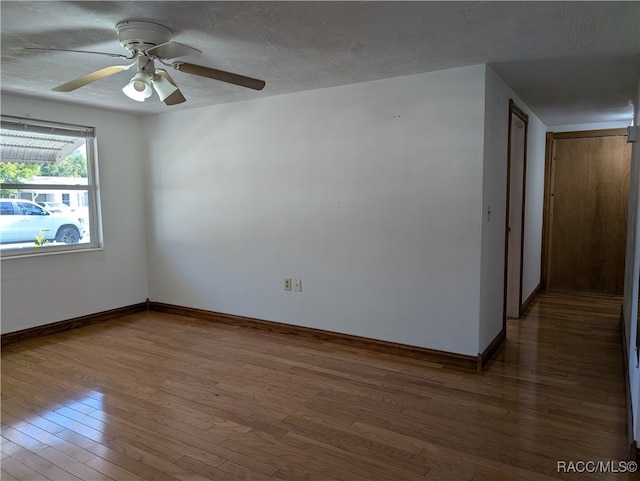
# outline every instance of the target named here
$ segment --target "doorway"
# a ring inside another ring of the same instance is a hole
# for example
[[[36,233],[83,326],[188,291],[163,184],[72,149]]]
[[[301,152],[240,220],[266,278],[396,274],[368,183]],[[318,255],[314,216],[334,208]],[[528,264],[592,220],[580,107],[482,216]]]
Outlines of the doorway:
[[[626,142],[626,129],[611,129],[607,130],[559,133],[551,134],[546,168],[545,227],[543,263],[543,287],[548,290],[611,295],[623,295],[629,181],[630,175],[631,145]]]
[[[509,318],[520,319],[522,309],[522,277],[523,259],[526,165],[526,157],[528,122],[528,116],[510,100],[509,105],[509,117],[507,175],[507,197],[505,261],[505,294],[504,319]]]

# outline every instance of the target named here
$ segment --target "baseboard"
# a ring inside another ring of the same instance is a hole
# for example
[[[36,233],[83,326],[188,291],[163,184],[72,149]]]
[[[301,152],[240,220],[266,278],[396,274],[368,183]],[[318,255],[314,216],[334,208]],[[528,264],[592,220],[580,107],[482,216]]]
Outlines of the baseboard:
[[[480,371],[486,364],[491,358],[496,351],[502,344],[506,338],[506,330],[504,327],[493,340],[482,353],[478,354],[477,361],[477,370]]]
[[[621,304],[620,311],[620,326],[622,349],[625,391],[626,401],[627,435],[629,448],[628,455],[629,460],[635,461],[638,460],[638,454],[637,443],[634,438],[633,427],[633,416],[631,395],[630,390],[629,364],[626,336],[626,325],[624,315],[624,306]]]
[[[476,357],[472,356],[362,337],[358,336],[287,324],[179,306],[151,301],[147,299],[145,302],[88,315],[0,335],[2,346],[24,340],[31,339],[101,322],[115,318],[148,310],[168,313],[210,321],[301,337],[310,338],[325,342],[331,342],[388,354],[400,356],[467,370],[478,370],[486,363],[505,337],[506,333],[501,332],[483,352]]]
[[[147,302],[141,303],[88,315],[35,327],[23,330],[7,333],[0,336],[2,346],[23,340],[35,338],[89,325],[115,318],[135,313],[142,312],[147,310]]]
[[[210,321],[294,336],[310,338],[325,342],[331,342],[388,354],[411,358],[467,370],[477,370],[477,358],[472,356],[436,350],[369,338],[306,327],[298,326],[210,311],[150,301],[148,310],[167,313]]]
[[[538,295],[541,290],[542,286],[542,283],[538,283],[538,284],[534,289],[533,291],[524,302],[521,309],[521,315],[524,315],[528,310],[531,306],[535,297]]]

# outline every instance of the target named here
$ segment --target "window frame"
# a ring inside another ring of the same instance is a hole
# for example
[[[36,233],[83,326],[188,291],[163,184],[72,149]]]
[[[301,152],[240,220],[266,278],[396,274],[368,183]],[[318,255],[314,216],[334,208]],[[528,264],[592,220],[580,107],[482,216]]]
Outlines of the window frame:
[[[88,217],[86,227],[90,236],[90,241],[71,244],[50,245],[43,247],[30,246],[0,249],[0,260],[16,258],[98,250],[103,249],[103,240],[98,175],[97,144],[96,128],[92,127],[51,121],[17,117],[6,115],[0,115],[0,125],[2,129],[57,135],[85,139],[87,170],[86,184],[44,184],[27,182],[23,183],[0,183],[0,188],[10,190],[21,190],[36,189],[42,191],[58,191],[62,188],[67,191],[79,191],[86,192],[88,197]]]

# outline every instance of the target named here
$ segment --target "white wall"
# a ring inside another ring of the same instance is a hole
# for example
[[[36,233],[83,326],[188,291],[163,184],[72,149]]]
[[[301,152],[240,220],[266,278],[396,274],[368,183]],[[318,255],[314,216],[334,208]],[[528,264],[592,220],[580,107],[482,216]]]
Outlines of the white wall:
[[[480,316],[479,341],[480,351],[484,350],[503,328],[503,319],[506,202],[508,143],[509,113],[509,99],[513,99],[517,106],[529,115],[526,168],[524,245],[523,250],[523,302],[540,283],[541,265],[542,214],[543,207],[545,136],[544,125],[488,65],[486,69],[483,194],[482,265],[482,275],[480,287]]]
[[[625,323],[625,337],[627,341],[628,367],[633,418],[634,439],[640,442],[640,368],[638,362],[638,354],[636,350],[636,339],[638,323],[638,312],[639,308],[638,298],[640,267],[640,141],[632,144],[632,153],[630,183],[628,217],[625,280],[625,287],[623,308]],[[640,83],[639,81],[636,96],[634,119],[637,133],[640,134],[640,107]]]
[[[97,134],[100,186],[102,205],[104,240],[104,251],[79,252],[24,258],[8,258],[1,261],[2,296],[1,303],[2,333],[6,333],[143,302],[147,297],[147,287],[142,169],[140,141],[140,119],[130,116],[17,97],[2,95],[2,114],[94,126]]]
[[[375,338],[476,356],[478,349],[484,102],[484,65],[260,99],[145,118],[145,134],[150,146],[147,159],[149,292],[152,300]],[[302,278],[303,293],[283,292],[284,277]]]

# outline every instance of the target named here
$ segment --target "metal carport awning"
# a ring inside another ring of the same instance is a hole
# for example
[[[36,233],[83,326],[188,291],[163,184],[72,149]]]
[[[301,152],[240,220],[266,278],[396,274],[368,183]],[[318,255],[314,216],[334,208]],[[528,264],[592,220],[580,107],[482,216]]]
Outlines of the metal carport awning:
[[[73,137],[48,133],[30,132],[2,128],[0,131],[0,162],[9,162],[51,164],[60,162],[86,142],[85,138]]]

